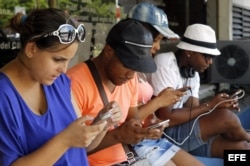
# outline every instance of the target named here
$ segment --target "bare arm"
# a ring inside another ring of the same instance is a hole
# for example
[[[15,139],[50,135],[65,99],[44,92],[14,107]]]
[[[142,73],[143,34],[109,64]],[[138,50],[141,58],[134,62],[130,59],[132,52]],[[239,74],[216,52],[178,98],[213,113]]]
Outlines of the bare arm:
[[[40,148],[32,153],[16,160],[14,163],[12,163],[13,166],[17,166],[22,165],[31,166],[38,165],[36,166],[52,165],[62,156],[69,147],[66,142],[64,142],[65,140],[60,137],[64,137],[62,133],[61,133],[50,140]]]
[[[105,136],[101,142],[98,146],[98,147],[93,150],[87,154],[91,154],[98,151],[108,147],[116,144],[121,143],[123,135],[122,137],[122,134],[127,130],[129,130],[135,126],[141,126],[141,121],[137,120],[133,121],[133,123],[127,122],[125,122],[130,120],[128,119],[139,119],[137,118],[138,116],[137,111],[137,107],[131,107],[129,110],[128,115],[126,120],[123,124],[118,127],[114,128],[114,129],[107,132]],[[130,137],[133,139],[133,136]],[[129,135],[129,132],[128,133]]]
[[[141,120],[140,119],[140,117],[138,107],[130,107],[129,110],[126,120],[135,119]]]
[[[157,139],[158,138],[162,135],[162,131],[159,129],[153,129],[149,130],[146,128],[142,128],[141,122],[142,121],[137,118],[133,118],[138,116],[137,113],[137,109],[138,108],[134,107],[129,109],[129,113],[128,117],[125,122],[118,127],[112,130],[108,131],[97,148],[96,148],[87,154],[91,154],[108,147],[119,143],[134,144],[138,143],[140,141],[145,138]]]
[[[39,148],[33,152],[23,157],[18,158],[17,160],[12,163],[12,165],[17,166],[21,165],[21,166],[25,165],[26,166],[32,166],[37,165],[35,166],[53,165],[68,149],[72,147],[76,147],[83,148],[89,145],[96,136],[99,133],[103,130],[106,125],[106,123],[105,122],[97,126],[87,126],[86,127],[85,122],[90,119],[87,117],[80,117],[80,118],[71,123],[68,127],[58,134],[53,137],[49,140],[43,145]]]
[[[193,97],[189,98],[187,102],[183,108],[172,109],[172,106],[166,107],[165,107],[158,109],[156,113],[157,117],[163,120],[166,119],[171,119],[170,124],[170,126],[173,126],[188,122],[189,121],[196,118],[197,117],[201,114],[209,111],[209,109],[204,105],[199,105],[199,100],[196,98]],[[191,105],[192,107],[192,108],[190,107]],[[192,101],[192,105],[191,103]]]
[[[174,88],[167,88],[163,90],[162,90],[160,94],[158,96],[154,97],[147,103],[140,106],[139,107],[139,116],[141,120],[143,120],[151,114],[153,113],[160,108],[169,106],[178,102],[180,98],[184,95],[184,92],[177,90],[172,89]]]
[[[100,143],[106,134],[108,130],[108,127],[113,125],[113,123],[117,123],[120,120],[121,116],[120,111],[121,113],[118,103],[114,102],[110,102],[103,110],[104,112],[106,111],[105,108],[109,109],[112,108],[112,119],[108,120],[113,122],[108,123],[107,127],[101,132],[100,132],[87,148],[86,147],[87,152],[90,152],[94,150]],[[76,113],[80,118],[81,114],[80,110],[76,102],[76,101],[72,92],[71,93],[72,99],[72,103],[76,112]],[[97,124],[100,123],[99,121]],[[101,145],[100,147],[102,147]]]
[[[99,134],[97,135],[96,139],[94,139],[92,143],[87,147],[86,148],[87,152],[92,150],[96,147],[98,146],[98,145],[101,141],[105,135],[107,131],[108,130],[104,130]],[[76,102],[75,98],[73,94],[73,92],[71,92],[71,99],[74,109],[76,113],[77,117],[81,117],[81,112]]]
[[[124,129],[122,128],[129,128],[131,127],[130,124],[129,124],[125,122],[125,124],[123,124],[120,126],[112,130],[108,131],[104,137],[101,142],[96,148],[91,151],[88,152],[88,154],[91,154],[108,147],[122,142],[122,137],[123,137],[121,133],[122,133]],[[128,133],[129,135],[129,132]]]
[[[171,109],[173,108],[168,107],[160,108],[156,113],[158,118],[163,119],[171,119],[170,124],[170,126],[173,126],[181,124],[189,121],[194,119],[200,115],[207,112],[211,111],[218,104],[217,108],[222,108],[237,109],[238,105],[237,100],[231,101],[226,101],[229,99],[229,95],[225,94],[224,95],[218,94],[213,98],[206,103],[207,104],[204,103],[200,104],[198,99],[193,97],[189,98],[187,102],[184,104],[185,108]],[[222,103],[219,106],[218,103]]]

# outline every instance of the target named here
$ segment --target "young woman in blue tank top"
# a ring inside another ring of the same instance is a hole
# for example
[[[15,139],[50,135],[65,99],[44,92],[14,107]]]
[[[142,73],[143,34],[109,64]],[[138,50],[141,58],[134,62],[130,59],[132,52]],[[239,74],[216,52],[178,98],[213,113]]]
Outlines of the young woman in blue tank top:
[[[0,132],[0,166],[19,165],[33,166],[36,165],[58,165],[69,166],[88,165],[87,155],[87,151],[93,149],[103,137],[109,124],[105,121],[101,121],[94,125],[86,125],[85,122],[92,121],[93,118],[87,117],[81,117],[77,111],[77,107],[74,103],[73,96],[71,96],[70,81],[68,77],[64,74],[70,61],[76,52],[78,46],[78,42],[84,42],[85,30],[83,23],[76,26],[74,20],[70,19],[61,9],[40,9],[32,11],[27,17],[18,15],[13,17],[8,27],[20,33],[21,49],[16,58],[4,66],[0,71]],[[119,108],[117,103],[111,103],[109,107],[114,107],[113,112],[113,121],[119,120]]]

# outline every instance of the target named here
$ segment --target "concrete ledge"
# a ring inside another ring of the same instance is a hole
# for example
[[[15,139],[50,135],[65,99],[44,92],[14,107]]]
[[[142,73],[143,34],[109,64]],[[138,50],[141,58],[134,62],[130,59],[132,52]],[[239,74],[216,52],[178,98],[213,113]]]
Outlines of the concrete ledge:
[[[223,159],[217,158],[211,158],[205,157],[195,156],[195,158],[196,158],[200,161],[206,166],[224,166],[224,162]]]
[[[204,99],[215,95],[215,92],[214,91],[216,87],[215,85],[207,84],[201,84],[199,92],[199,99],[202,100]]]

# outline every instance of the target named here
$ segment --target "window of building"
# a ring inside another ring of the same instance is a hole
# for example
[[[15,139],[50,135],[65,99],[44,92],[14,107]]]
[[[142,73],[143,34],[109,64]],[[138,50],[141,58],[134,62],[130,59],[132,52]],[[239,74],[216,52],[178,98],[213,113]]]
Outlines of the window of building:
[[[239,40],[246,39],[250,39],[250,10],[245,8],[234,5],[233,6],[233,20],[232,18],[233,24],[233,40]]]

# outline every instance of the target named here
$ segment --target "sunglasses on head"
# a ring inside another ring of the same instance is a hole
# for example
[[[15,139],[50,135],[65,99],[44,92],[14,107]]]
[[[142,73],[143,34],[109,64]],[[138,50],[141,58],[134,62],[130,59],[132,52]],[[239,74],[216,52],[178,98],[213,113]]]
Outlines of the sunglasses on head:
[[[84,42],[85,40],[85,29],[83,24],[80,24],[75,30],[75,27],[69,24],[61,24],[58,29],[50,33],[43,35],[39,35],[32,37],[31,41],[32,40],[36,38],[52,36],[57,36],[60,42],[60,43],[65,44],[69,44],[73,42],[77,35],[77,37],[80,42]]]

